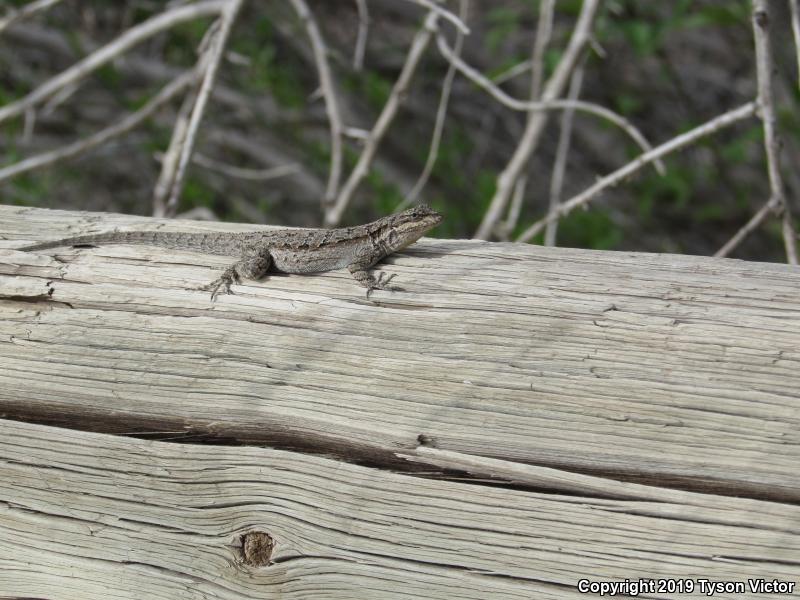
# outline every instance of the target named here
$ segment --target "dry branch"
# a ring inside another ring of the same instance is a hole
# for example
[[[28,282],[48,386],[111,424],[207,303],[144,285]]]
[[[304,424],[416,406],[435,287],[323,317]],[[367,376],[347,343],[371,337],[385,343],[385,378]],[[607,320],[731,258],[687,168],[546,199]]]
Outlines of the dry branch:
[[[355,0],[357,8],[359,21],[356,42],[353,57],[353,69],[358,72],[363,69],[364,57],[369,29],[369,17],[368,6],[366,0]]]
[[[539,16],[536,34],[533,46],[531,61],[531,75],[530,98],[533,102],[541,97],[541,88],[544,77],[545,66],[544,62],[545,56],[545,51],[550,41],[552,33],[554,14],[555,0],[542,0],[539,7]]]
[[[469,34],[470,30],[462,20],[451,12],[440,5],[437,0],[407,0],[411,2],[422,6],[428,10],[449,21],[459,29],[464,34]]]
[[[528,120],[520,141],[509,163],[498,177],[496,190],[489,207],[475,235],[476,238],[487,239],[491,236],[505,209],[517,179],[520,175],[537,145],[548,119],[546,111],[533,114]],[[549,102],[560,96],[590,37],[591,30],[599,5],[599,0],[584,0],[581,10],[569,43],[555,71],[547,83],[542,94],[542,101]]]
[[[267,181],[297,173],[301,170],[301,165],[297,163],[292,163],[265,169],[253,169],[233,166],[210,158],[196,152],[192,158],[192,162],[200,166],[226,175],[235,178],[253,181]]]
[[[141,108],[115,124],[104,129],[84,139],[60,148],[30,157],[0,169],[0,183],[20,174],[48,166],[60,161],[75,157],[126,133],[138,126],[164,105],[177,96],[196,80],[197,76],[196,72],[187,72],[169,83]]]
[[[166,204],[165,214],[172,217],[177,211],[178,201],[183,188],[186,172],[193,152],[198,131],[207,104],[214,85],[219,66],[222,59],[229,35],[242,4],[244,0],[228,0],[220,17],[219,29],[215,31],[207,49],[208,57],[203,78],[186,130],[186,134],[182,144],[175,177],[172,182],[169,198]]]
[[[568,109],[562,114],[559,137],[549,191],[549,212],[554,211],[560,203],[570,144],[574,111]],[[583,79],[584,68],[582,63],[576,67],[571,79],[568,95],[568,99],[576,100],[580,92]],[[544,242],[545,246],[555,246],[558,226],[558,220],[548,223],[545,231]]]
[[[738,108],[722,114],[708,122],[674,138],[641,155],[626,165],[599,180],[593,185],[562,204],[525,230],[517,239],[518,242],[528,242],[541,231],[548,223],[568,214],[575,208],[587,203],[604,190],[616,185],[637,171],[656,160],[685,147],[699,139],[729,126],[737,122],[754,115],[757,109],[757,103],[753,100]]]
[[[305,27],[311,43],[314,58],[319,76],[321,91],[325,101],[325,105],[329,123],[331,140],[331,155],[330,170],[324,198],[325,205],[334,201],[338,192],[343,162],[342,136],[343,126],[331,71],[327,56],[328,52],[317,24],[305,0],[289,0]]]
[[[536,101],[524,101],[511,97],[498,87],[489,79],[461,59],[449,46],[443,36],[439,35],[437,39],[437,44],[440,51],[445,58],[456,66],[460,73],[487,92],[504,105],[517,111],[534,112],[571,109],[588,113],[605,119],[621,128],[645,151],[652,149],[652,146],[638,129],[626,118],[607,108],[597,104],[584,101],[559,99]],[[661,174],[664,170],[663,164],[657,161],[656,166]]]
[[[435,121],[429,152],[422,172],[413,186],[406,195],[403,201],[397,206],[396,210],[401,210],[414,203],[429,179],[437,158],[447,112],[448,103],[456,70],[454,63],[449,63],[448,69],[444,79]],[[454,54],[459,57],[463,47],[464,34],[457,28]],[[460,0],[459,18],[465,21],[470,0]]]
[[[228,0],[207,0],[172,9],[129,29],[113,41],[97,50],[71,67],[45,82],[22,98],[5,106],[0,109],[0,123],[8,119],[22,114],[29,109],[34,108],[64,88],[81,80],[93,71],[107,63],[142,41],[176,25],[199,17],[220,14],[228,4]]]
[[[774,104],[773,86],[772,77],[774,68],[769,30],[771,23],[767,0],[753,0],[752,13],[758,92],[757,102],[759,115],[763,124],[765,149],[770,190],[770,197],[761,209],[721,248],[716,252],[714,256],[726,256],[744,240],[749,233],[756,229],[770,213],[776,212],[782,216],[782,231],[787,259],[790,264],[798,264],[796,237],[790,209],[786,199],[786,192],[780,169],[780,154],[781,142],[777,129],[777,119]]]
[[[339,223],[357,188],[367,175],[379,145],[395,117],[418,65],[433,35],[436,31],[436,24],[440,13],[432,10],[426,18],[423,25],[414,37],[403,68],[382,111],[368,137],[357,163],[349,177],[340,191],[335,203],[326,210],[325,217],[325,224],[332,227]]]
[[[13,24],[20,21],[31,17],[39,12],[50,8],[62,0],[36,0],[18,9],[11,8],[9,14],[0,20],[0,33]]]
[[[790,0],[790,9],[793,35],[795,46],[797,67],[798,71],[798,85],[800,88],[800,0]]]

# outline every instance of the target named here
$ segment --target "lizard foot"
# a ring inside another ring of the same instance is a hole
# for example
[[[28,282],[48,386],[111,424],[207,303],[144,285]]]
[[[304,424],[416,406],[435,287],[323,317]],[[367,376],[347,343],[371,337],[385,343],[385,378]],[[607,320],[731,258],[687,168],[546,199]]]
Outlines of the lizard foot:
[[[368,298],[373,290],[401,291],[404,289],[398,286],[389,285],[389,282],[396,276],[393,274],[388,276],[382,271],[378,273],[378,277],[367,285],[366,297]]]
[[[197,289],[204,291],[211,291],[211,301],[214,302],[219,294],[223,292],[226,294],[232,294],[231,287],[233,283],[240,283],[240,279],[237,273],[232,270],[226,270],[220,277],[212,282]]]

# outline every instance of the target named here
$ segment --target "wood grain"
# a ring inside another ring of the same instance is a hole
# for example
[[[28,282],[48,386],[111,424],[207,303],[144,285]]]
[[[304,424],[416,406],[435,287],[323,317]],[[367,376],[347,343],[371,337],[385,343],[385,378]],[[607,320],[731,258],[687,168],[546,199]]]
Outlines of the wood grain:
[[[689,506],[695,493],[679,492],[685,501],[623,501],[518,491],[413,477],[298,453],[260,448],[187,445],[153,442],[0,420],[0,594],[59,599],[133,598],[345,598],[581,598],[575,587],[579,579],[605,580],[644,577],[700,578],[742,581],[751,576],[797,581],[800,576],[800,511],[797,507],[744,499],[705,497],[703,507]],[[240,537],[255,530],[275,540],[270,563],[256,568],[242,562]],[[656,594],[645,597],[667,598],[673,595]]]
[[[214,304],[198,287],[217,277],[228,261],[220,257],[124,245],[29,254],[13,250],[29,242],[116,229],[241,230],[250,227],[0,206],[0,420],[0,520],[0,595],[57,598],[127,597],[182,598],[482,598],[579,598],[577,579],[638,577],[779,578],[800,582],[800,513],[800,269],[782,265],[688,256],[601,252],[467,241],[423,240],[382,265],[406,291],[374,293],[369,302],[345,271],[311,276],[276,276],[239,286]],[[236,559],[238,536],[251,529],[264,530],[276,540],[274,565],[244,568]],[[158,444],[124,436],[164,439]]]

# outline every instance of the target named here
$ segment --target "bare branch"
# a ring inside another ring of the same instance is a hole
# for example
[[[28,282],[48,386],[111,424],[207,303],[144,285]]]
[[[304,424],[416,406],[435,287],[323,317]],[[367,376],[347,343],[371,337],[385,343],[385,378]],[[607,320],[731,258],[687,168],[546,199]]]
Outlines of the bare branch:
[[[492,83],[499,85],[516,77],[530,70],[532,66],[532,60],[527,59],[512,66],[490,79]]]
[[[789,0],[794,41],[795,45],[798,74],[798,86],[800,86],[800,0]]]
[[[528,118],[525,129],[518,145],[510,161],[497,180],[497,188],[489,207],[474,237],[488,240],[505,210],[515,183],[536,147],[549,117],[546,112],[536,112]],[[547,102],[553,101],[561,95],[571,73],[590,37],[591,30],[599,5],[599,0],[584,0],[579,16],[568,45],[555,71],[544,88],[541,99]]]
[[[192,110],[196,101],[198,90],[194,86],[184,98],[175,120],[169,145],[161,160],[161,170],[153,191],[153,216],[162,217],[166,214],[166,203],[173,185],[177,172],[178,162],[185,139]],[[204,59],[202,55],[195,68],[200,76],[204,71]]]
[[[790,209],[786,200],[785,189],[780,170],[780,155],[781,141],[776,127],[777,121],[774,105],[772,81],[773,65],[769,32],[770,17],[766,0],[752,0],[752,16],[755,47],[756,69],[758,88],[758,112],[763,124],[765,149],[767,161],[770,190],[770,198],[754,216],[721,248],[716,252],[715,256],[726,256],[744,240],[746,236],[758,227],[771,212],[782,213],[782,231],[787,258],[790,264],[798,264],[796,238]]]
[[[509,241],[521,214],[525,191],[527,186],[528,178],[527,174],[522,173],[515,183],[514,190],[511,199],[506,220],[498,224],[496,228],[498,237],[503,241]]]
[[[207,169],[219,172],[231,177],[241,179],[253,181],[267,181],[294,174],[301,170],[301,166],[297,163],[292,163],[271,168],[265,169],[255,169],[238,167],[215,160],[205,156],[199,153],[195,153],[192,158],[192,162]]]
[[[421,191],[428,181],[438,156],[439,147],[444,127],[449,99],[456,70],[454,64],[450,62],[443,84],[432,137],[428,155],[422,172],[414,185],[397,208],[398,211],[405,208],[417,200]],[[461,31],[457,29],[454,54],[459,57],[462,50],[464,37]],[[469,0],[460,0],[459,18],[466,21]]]
[[[211,41],[208,50],[209,56],[204,75],[187,128],[185,138],[182,145],[175,178],[172,183],[170,196],[166,206],[165,216],[173,216],[177,211],[179,197],[182,191],[186,172],[192,154],[197,133],[216,78],[217,73],[230,32],[243,0],[229,0],[220,18],[221,22],[218,30]]]
[[[749,221],[740,229],[736,233],[732,238],[721,247],[714,255],[716,257],[726,257],[753,231],[758,228],[765,218],[773,212],[777,208],[779,203],[775,197],[769,199]]]
[[[357,36],[353,58],[353,69],[358,72],[363,69],[364,57],[369,28],[369,17],[368,8],[366,0],[355,0],[359,19]]]
[[[22,20],[29,18],[39,12],[50,8],[62,0],[36,0],[16,10],[11,9],[9,14],[0,20],[0,33],[11,25]]]
[[[305,1],[306,0],[289,0],[304,25],[311,42],[313,54],[319,75],[321,90],[325,100],[326,111],[328,116],[331,138],[331,165],[324,198],[325,206],[334,201],[338,192],[343,163],[342,136],[343,127],[327,54],[327,49],[315,20]]]
[[[555,0],[542,0],[539,5],[539,18],[537,24],[536,36],[534,42],[531,60],[531,74],[530,99],[534,101],[541,98],[541,88],[544,77],[545,64],[544,66],[545,51],[551,39],[554,13]]]
[[[196,3],[172,9],[129,29],[113,41],[97,50],[60,74],[50,79],[22,98],[5,106],[0,109],[0,123],[8,119],[22,114],[28,109],[38,105],[66,86],[82,79],[90,73],[118,56],[142,41],[177,24],[204,16],[218,14],[229,4],[227,0],[205,0]]]
[[[456,17],[452,12],[448,11],[439,4],[437,4],[437,0],[407,0],[425,8],[455,25],[463,34],[469,34],[470,30],[459,17]]]
[[[577,207],[587,203],[605,189],[612,187],[655,160],[687,146],[699,139],[725,128],[739,121],[753,116],[757,110],[757,104],[754,100],[725,113],[687,132],[675,137],[638,157],[634,160],[601,179],[585,190],[558,206],[555,210],[550,212],[543,218],[533,224],[517,238],[517,242],[527,242],[543,230],[547,223],[568,214]]]
[[[60,161],[75,157],[128,132],[136,127],[152,115],[160,108],[187,88],[196,78],[196,72],[187,72],[169,83],[142,107],[119,122],[96,133],[87,138],[57,149],[33,156],[16,163],[0,169],[0,182],[7,180],[17,175],[37,169],[46,167]]]
[[[549,190],[549,212],[554,211],[560,203],[567,160],[570,144],[574,111],[566,110],[562,115],[560,126],[560,131],[555,160]],[[572,75],[567,99],[576,100],[580,92],[584,74],[583,64],[579,64]],[[544,240],[545,246],[555,246],[558,226],[558,219],[547,224]]]
[[[798,234],[795,229],[794,221],[791,212],[787,206],[783,212],[782,217],[782,227],[781,229],[788,263],[794,265],[798,265],[798,255],[796,238]]]
[[[544,58],[546,49],[551,37],[554,14],[555,0],[542,0],[539,5],[539,14],[530,63],[531,72],[529,96],[531,101],[536,101],[540,99],[542,82],[544,78]],[[500,239],[508,240],[516,226],[521,210],[528,178],[525,173],[521,172],[515,182],[507,217],[505,221],[497,223],[493,230]],[[529,123],[535,116],[535,111],[529,111],[527,122]]]
[[[367,139],[363,150],[355,167],[340,192],[334,204],[330,206],[325,215],[325,223],[328,227],[337,225],[357,188],[369,172],[370,167],[381,141],[395,117],[422,56],[436,30],[436,25],[439,15],[438,11],[431,11],[426,18],[423,25],[414,37],[403,68],[381,113]]]
[[[761,118],[764,128],[764,140],[767,162],[771,196],[777,203],[777,210],[789,213],[788,221],[790,225],[791,235],[783,235],[786,248],[787,259],[790,264],[797,264],[796,236],[791,225],[791,211],[786,199],[785,187],[780,170],[780,156],[781,142],[777,128],[777,120],[774,102],[772,78],[774,67],[771,50],[770,27],[771,18],[769,13],[767,0],[753,0],[753,12],[752,16],[755,45],[758,97]],[[786,234],[786,227],[781,230]]]
[[[536,101],[522,101],[508,95],[478,71],[463,61],[460,57],[456,56],[443,37],[439,35],[436,40],[440,51],[447,60],[454,64],[461,73],[506,106],[518,111],[545,111],[571,109],[582,111],[605,119],[623,129],[645,152],[653,148],[639,130],[629,121],[622,116],[609,109],[597,104],[584,101],[559,99]],[[660,174],[664,172],[663,164],[657,160],[656,164]]]

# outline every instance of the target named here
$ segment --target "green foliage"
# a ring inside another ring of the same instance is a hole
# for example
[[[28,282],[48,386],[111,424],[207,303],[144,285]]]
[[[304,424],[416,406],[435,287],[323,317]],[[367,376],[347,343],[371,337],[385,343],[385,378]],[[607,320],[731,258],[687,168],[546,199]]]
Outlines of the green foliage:
[[[679,212],[686,208],[697,184],[695,180],[697,175],[695,170],[687,167],[679,166],[671,166],[663,176],[650,169],[640,175],[636,182],[632,184],[635,196],[638,200],[639,217],[644,220],[653,216],[654,212],[660,212],[667,208]]]
[[[519,27],[519,19],[520,15],[518,11],[507,7],[497,7],[488,11],[487,15],[488,25],[488,29],[485,40],[487,48],[493,53],[497,51],[501,45],[503,41]]]
[[[231,41],[231,50],[249,58],[250,64],[244,71],[245,76],[239,76],[236,86],[250,92],[269,92],[282,107],[300,109],[305,105],[308,92],[301,79],[302,68],[296,63],[294,58],[288,59],[280,54],[272,24],[266,16],[262,15],[252,24],[254,30],[253,35],[234,36]]]
[[[623,238],[622,231],[615,224],[606,209],[593,208],[589,211],[575,211],[559,222],[558,231],[558,246],[577,247],[605,250],[611,250],[619,248]],[[542,240],[543,234],[539,235],[539,244]]]
[[[630,117],[638,113],[645,108],[645,103],[640,94],[629,92],[623,89],[619,89],[613,97],[614,109],[622,115]]]
[[[111,62],[100,67],[94,72],[94,76],[105,86],[110,89],[115,90],[119,89],[122,78],[121,74],[114,64]]]
[[[388,214],[394,211],[398,204],[402,202],[404,198],[403,194],[395,184],[388,181],[385,178],[377,169],[373,168],[365,179],[372,189],[372,205],[378,214]]]
[[[763,132],[761,125],[758,124],[751,127],[745,132],[739,135],[727,142],[719,144],[718,147],[721,158],[727,162],[735,164],[744,163],[747,159],[753,148],[762,138]]]
[[[390,95],[394,84],[392,81],[373,71],[366,70],[359,73],[348,73],[343,76],[343,88],[351,94],[365,98],[372,108],[379,111],[384,106]]]
[[[639,57],[652,56],[659,50],[670,35],[693,28],[716,28],[734,26],[740,27],[749,22],[750,0],[731,0],[701,4],[687,0],[674,0],[669,4],[670,8],[665,15],[663,9],[665,3],[645,2],[638,0],[625,0],[612,3],[607,11],[598,18],[597,39],[602,43],[609,40],[624,39]]]
[[[164,54],[167,61],[172,64],[185,66],[189,66],[195,63],[197,58],[196,54],[196,50],[208,30],[209,24],[208,19],[197,19],[177,24],[171,28],[167,39],[168,41],[164,49]]]
[[[214,191],[200,180],[190,174],[187,174],[183,192],[180,199],[181,211],[189,210],[190,208],[201,207],[205,207],[213,209],[216,195]]]

